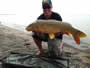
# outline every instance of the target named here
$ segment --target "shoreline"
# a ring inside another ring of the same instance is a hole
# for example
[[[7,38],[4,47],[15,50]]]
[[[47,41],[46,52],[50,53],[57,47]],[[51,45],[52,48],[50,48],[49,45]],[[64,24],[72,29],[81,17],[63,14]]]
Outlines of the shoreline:
[[[0,47],[0,58],[1,58],[6,55],[8,54],[8,52],[12,51],[16,51],[26,53],[30,53],[34,54],[36,50],[37,51],[38,50],[35,43],[34,42],[31,36],[31,35],[28,34],[24,32],[22,32],[18,30],[5,26],[4,26],[1,28],[0,29],[1,33],[0,31],[0,44],[1,42]],[[71,53],[71,57],[74,57],[78,59],[82,60],[83,65],[88,64],[90,64],[90,57],[89,52],[80,50],[74,47],[69,45],[66,43],[64,43],[64,52],[68,52]],[[43,47],[47,48],[47,44],[45,43],[43,43]],[[25,45],[26,44],[27,44],[28,42],[27,49]],[[74,63],[73,60],[72,62]],[[78,57],[80,58],[77,58]]]

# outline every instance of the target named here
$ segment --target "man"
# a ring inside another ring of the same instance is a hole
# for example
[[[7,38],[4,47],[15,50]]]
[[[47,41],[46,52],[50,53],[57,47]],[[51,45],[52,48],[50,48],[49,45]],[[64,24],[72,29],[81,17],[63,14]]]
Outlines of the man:
[[[52,11],[52,4],[50,0],[43,0],[42,2],[43,14],[41,14],[38,18],[38,19],[49,20],[47,19],[52,19],[60,21],[62,21],[62,19],[60,15],[59,14]],[[42,46],[42,41],[48,42],[48,45],[51,45],[51,43],[54,44],[51,42],[55,42],[54,41],[57,42],[55,40],[59,40],[60,41],[61,40],[62,41],[62,34],[60,33],[55,34],[55,38],[57,39],[50,40],[48,37],[48,34],[46,34],[38,33],[34,32],[33,37],[34,40],[39,49],[40,50],[39,55],[42,55],[43,51]],[[59,43],[60,44],[61,44],[61,42]],[[52,47],[48,47],[50,48]],[[56,44],[57,43],[55,43],[55,44]],[[60,46],[61,45],[59,45],[59,46]],[[59,48],[59,50],[60,50],[60,49]]]

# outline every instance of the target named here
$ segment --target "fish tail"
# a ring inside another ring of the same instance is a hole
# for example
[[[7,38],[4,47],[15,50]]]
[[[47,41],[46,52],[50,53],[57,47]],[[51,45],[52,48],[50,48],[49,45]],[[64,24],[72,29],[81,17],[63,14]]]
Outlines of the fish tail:
[[[83,38],[84,37],[88,36],[83,32],[79,31],[78,30],[78,35]]]
[[[77,33],[73,34],[73,37],[77,44],[80,45],[80,36],[81,38],[86,37],[86,34],[78,30]]]
[[[79,46],[80,44],[80,38],[78,34],[77,35],[73,35],[73,37],[75,41]]]

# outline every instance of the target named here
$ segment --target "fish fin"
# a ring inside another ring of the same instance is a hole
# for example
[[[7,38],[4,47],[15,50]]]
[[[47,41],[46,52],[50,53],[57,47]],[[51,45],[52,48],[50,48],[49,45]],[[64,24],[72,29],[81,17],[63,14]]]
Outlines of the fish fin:
[[[84,32],[78,31],[79,36],[82,37],[82,38],[87,36]]]
[[[78,34],[77,35],[73,35],[73,37],[75,41],[79,46],[80,44],[80,38]]]
[[[80,36],[82,38],[88,36],[86,34],[78,30],[78,32],[77,33],[73,35],[73,37],[77,44],[80,45]]]
[[[65,32],[66,35],[70,35],[70,33],[69,32]]]
[[[54,39],[55,38],[55,34],[51,33],[50,32],[49,37],[50,39]]]

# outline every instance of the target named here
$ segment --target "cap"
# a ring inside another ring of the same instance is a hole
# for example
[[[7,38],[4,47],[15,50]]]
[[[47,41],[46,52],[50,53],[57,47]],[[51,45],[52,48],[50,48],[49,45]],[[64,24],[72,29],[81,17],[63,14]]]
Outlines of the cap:
[[[51,8],[52,7],[52,3],[51,0],[43,0],[42,3],[42,5],[43,9],[47,8]]]

